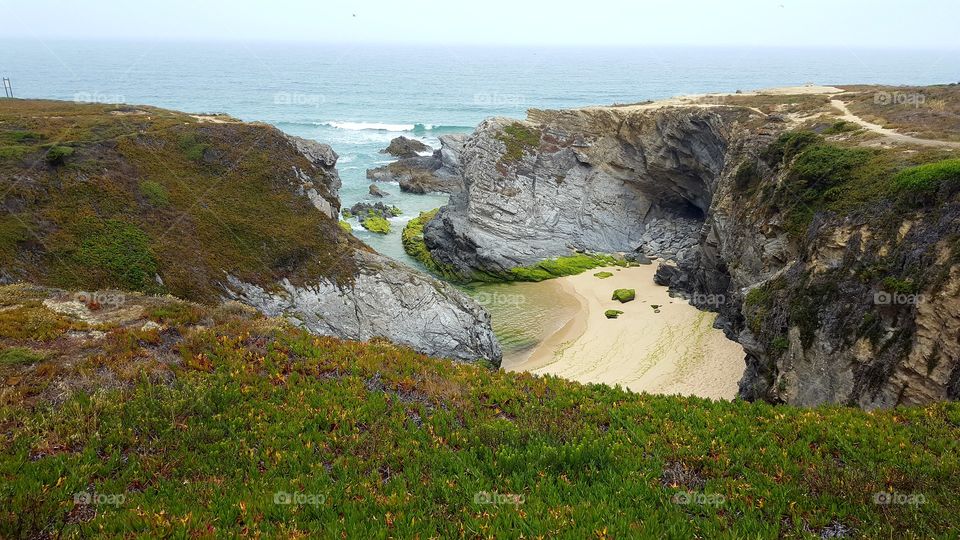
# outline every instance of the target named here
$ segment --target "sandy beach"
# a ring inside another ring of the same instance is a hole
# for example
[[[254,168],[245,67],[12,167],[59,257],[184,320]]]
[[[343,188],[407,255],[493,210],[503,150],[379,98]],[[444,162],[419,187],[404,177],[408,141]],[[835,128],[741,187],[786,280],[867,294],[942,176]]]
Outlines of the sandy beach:
[[[744,351],[740,345],[727,339],[722,332],[712,327],[716,314],[698,310],[680,298],[671,298],[666,287],[656,285],[653,280],[657,265],[653,264],[628,268],[598,268],[579,275],[558,278],[551,284],[577,300],[581,307],[563,326],[522,357],[504,359],[503,368],[510,371],[527,371],[538,374],[551,374],[582,382],[617,384],[637,392],[690,395],[712,398],[732,399],[736,395],[738,382],[744,370]],[[636,300],[623,304],[611,299],[612,292],[619,288],[636,289]],[[617,319],[607,319],[603,313],[611,308],[624,311]],[[593,275],[602,270],[614,275],[603,280]]]

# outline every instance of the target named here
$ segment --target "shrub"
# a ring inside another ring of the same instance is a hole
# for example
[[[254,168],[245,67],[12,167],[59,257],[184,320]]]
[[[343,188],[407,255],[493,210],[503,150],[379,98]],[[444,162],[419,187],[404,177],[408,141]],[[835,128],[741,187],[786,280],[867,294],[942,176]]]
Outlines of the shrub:
[[[52,165],[60,165],[64,164],[67,158],[73,155],[75,149],[65,146],[53,146],[48,151],[45,158],[48,163]]]
[[[809,145],[819,142],[822,138],[810,131],[795,131],[782,133],[764,152],[761,157],[769,164],[775,164],[784,161],[789,161],[801,151]]]
[[[164,186],[158,182],[151,180],[146,180],[139,183],[139,188],[142,195],[155,207],[163,207],[169,205],[170,201],[168,192]]]
[[[886,291],[902,294],[914,294],[918,292],[919,286],[910,279],[903,279],[890,276],[892,277],[886,277],[882,282],[883,287]]]
[[[616,300],[622,303],[626,303],[634,300],[636,295],[635,293],[635,289],[618,289],[613,292],[612,296],[612,300]]]
[[[0,351],[0,365],[12,365],[31,364],[43,361],[46,355],[30,349],[19,347],[13,347]]]
[[[921,165],[902,170],[893,177],[893,184],[899,191],[917,191],[930,192],[935,191],[942,185],[946,183],[955,184],[960,184],[960,159],[950,159]]]
[[[859,126],[853,123],[839,120],[823,131],[823,134],[829,135],[845,133],[859,130]]]
[[[84,223],[79,244],[70,257],[75,266],[74,273],[85,275],[92,278],[99,275],[99,279],[94,278],[97,286],[151,292],[158,289],[153,277],[158,273],[158,265],[150,246],[150,240],[147,234],[135,225],[119,219],[112,219],[104,222],[88,218]]]
[[[184,154],[189,160],[197,162],[203,161],[205,153],[210,147],[210,145],[202,141],[198,135],[193,133],[190,133],[180,138],[180,147]]]

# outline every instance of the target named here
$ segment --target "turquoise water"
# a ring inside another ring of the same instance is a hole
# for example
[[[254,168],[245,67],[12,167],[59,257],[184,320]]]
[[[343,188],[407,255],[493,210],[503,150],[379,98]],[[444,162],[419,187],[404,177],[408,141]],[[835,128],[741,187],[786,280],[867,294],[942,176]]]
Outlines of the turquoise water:
[[[527,108],[558,108],[643,101],[685,94],[816,83],[934,84],[960,81],[960,54],[954,52],[807,49],[661,48],[627,49],[593,48],[461,48],[318,46],[295,44],[80,42],[0,41],[0,76],[11,78],[17,97],[152,105],[193,112],[223,112],[244,120],[268,122],[288,133],[329,143],[341,156],[338,166],[343,182],[341,196],[344,207],[369,198],[366,169],[390,162],[380,151],[397,135],[413,136],[436,148],[439,134],[468,132],[484,118],[496,115],[523,117]],[[507,355],[524,352],[569,317],[568,303],[549,288],[530,284],[489,286],[469,291],[488,306]],[[399,206],[404,214],[395,219],[389,236],[374,235],[354,224],[355,233],[380,252],[415,265],[402,251],[399,237],[403,224],[421,211],[444,205],[446,195],[401,195],[397,185],[380,185],[392,194],[384,201]]]

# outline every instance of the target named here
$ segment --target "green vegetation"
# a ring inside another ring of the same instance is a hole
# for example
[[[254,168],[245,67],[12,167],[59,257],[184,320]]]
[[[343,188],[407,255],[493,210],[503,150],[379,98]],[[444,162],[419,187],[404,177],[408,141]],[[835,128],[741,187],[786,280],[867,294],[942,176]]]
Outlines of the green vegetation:
[[[822,132],[823,134],[828,135],[847,133],[856,131],[860,129],[858,125],[847,121],[839,120],[834,123]]]
[[[363,227],[372,232],[380,234],[387,234],[390,232],[391,228],[389,221],[385,218],[372,211],[369,211],[366,217],[362,218],[360,222]]]
[[[136,225],[117,219],[102,221],[92,218],[87,218],[77,224],[77,241],[73,249],[62,252],[58,267],[60,272],[67,275],[63,278],[78,287],[88,285],[99,288],[109,288],[153,292],[159,289],[154,277],[158,272],[158,265],[151,248],[149,236]]]
[[[537,282],[558,277],[578,274],[594,268],[606,266],[625,266],[630,264],[621,258],[612,255],[598,254],[577,254],[575,255],[555,258],[542,261],[534,265],[526,267],[517,267],[509,270],[508,281],[524,281]]]
[[[460,278],[453,269],[435,261],[425,244],[423,233],[425,225],[436,216],[439,209],[419,213],[418,217],[411,219],[402,231],[401,239],[405,252],[425,266],[428,271],[453,281],[460,281]]]
[[[823,139],[816,134],[809,131],[792,131],[783,133],[767,148],[762,157],[766,162],[772,165],[783,162],[789,162],[801,151],[808,146],[813,144],[818,143]]]
[[[345,219],[351,219],[353,216],[352,212],[348,209],[344,208],[341,212],[342,217]]]
[[[929,163],[905,169],[896,174],[893,179],[893,183],[900,191],[916,191],[925,192],[936,191],[940,186],[949,184],[954,188],[960,186],[960,159],[949,159],[931,163]]]
[[[616,300],[622,303],[626,303],[634,300],[636,296],[635,289],[616,289],[612,295],[612,300]]]
[[[339,225],[344,232],[348,233],[352,233],[352,227],[350,223],[346,221],[340,219],[339,224]]]
[[[360,343],[313,336],[281,322],[247,315],[207,313],[202,327],[173,324],[162,339],[140,329],[142,318],[124,322],[90,352],[67,338],[58,344],[74,364],[45,359],[37,365],[3,365],[9,383],[0,410],[5,442],[0,448],[0,537],[35,537],[53,529],[64,537],[200,537],[439,538],[524,536],[532,538],[820,538],[842,529],[852,538],[949,537],[960,509],[960,403],[867,412],[845,407],[796,408],[758,403],[637,394],[603,385],[582,385],[554,377],[502,372],[429,358],[384,342]],[[876,504],[877,492],[923,498],[923,504]],[[75,502],[84,492],[113,497],[114,504],[90,506]],[[47,401],[43,388],[69,388],[65,403]],[[129,302],[154,304],[163,298],[128,298]]]
[[[614,274],[610,272],[605,271],[601,271],[594,274],[593,275],[598,278],[601,279],[606,279],[613,276]]]
[[[24,364],[34,364],[45,359],[46,355],[28,348],[20,347],[13,347],[0,350],[0,366],[4,366]]]
[[[772,341],[771,345],[771,349],[775,352],[780,354],[788,350],[789,346],[789,339],[785,336],[779,336]]]
[[[52,146],[47,152],[45,159],[49,164],[56,165],[61,165],[65,163],[66,159],[73,155],[75,149],[65,146]]]
[[[166,189],[161,183],[151,180],[147,180],[139,182],[139,188],[141,193],[149,202],[153,206],[159,208],[168,206],[170,203],[169,194]]]
[[[910,278],[904,279],[892,276],[890,276],[883,279],[882,284],[884,289],[891,292],[902,294],[915,294],[919,292],[919,286]]]
[[[611,309],[612,310],[607,310],[603,313],[607,319],[617,319],[620,315],[624,313],[623,311]]]
[[[210,145],[202,140],[201,136],[196,133],[191,132],[185,134],[180,138],[179,143],[180,148],[187,159],[196,162],[202,162],[206,152],[210,149]]]
[[[747,190],[756,185],[761,179],[757,164],[753,159],[742,162],[734,174],[734,183],[738,190]]]
[[[527,151],[539,147],[541,135],[539,131],[534,128],[528,127],[518,122],[514,123],[504,127],[502,132],[496,137],[505,144],[506,149],[500,161],[509,163],[519,161]]]

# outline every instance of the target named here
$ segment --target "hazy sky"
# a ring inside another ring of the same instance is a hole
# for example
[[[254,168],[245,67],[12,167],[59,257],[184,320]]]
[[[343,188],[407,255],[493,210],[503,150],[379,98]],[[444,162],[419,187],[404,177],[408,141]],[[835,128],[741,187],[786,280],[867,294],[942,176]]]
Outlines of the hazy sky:
[[[51,39],[86,38],[94,39],[285,40],[345,43],[529,44],[552,45],[724,45],[819,46],[960,49],[957,25],[960,15],[960,0],[562,0],[546,1],[508,0],[409,0],[361,0],[357,1],[285,0],[0,0],[0,28],[6,37]]]

